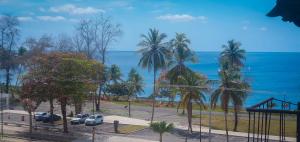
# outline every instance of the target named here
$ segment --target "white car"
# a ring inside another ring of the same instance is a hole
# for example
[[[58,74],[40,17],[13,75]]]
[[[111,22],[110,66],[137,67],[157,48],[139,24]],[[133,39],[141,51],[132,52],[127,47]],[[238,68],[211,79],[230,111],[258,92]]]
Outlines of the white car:
[[[85,120],[85,125],[88,126],[94,126],[100,124],[104,123],[103,122],[103,116],[99,114],[95,114],[97,115],[92,115],[88,118]]]
[[[85,121],[89,116],[88,114],[77,114],[76,116],[72,118],[70,122],[71,122],[71,125],[78,124],[83,124]]]

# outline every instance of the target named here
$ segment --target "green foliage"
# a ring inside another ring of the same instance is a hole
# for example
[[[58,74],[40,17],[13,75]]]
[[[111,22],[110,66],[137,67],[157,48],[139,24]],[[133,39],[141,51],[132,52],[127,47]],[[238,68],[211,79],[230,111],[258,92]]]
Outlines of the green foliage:
[[[223,109],[226,113],[228,111],[228,107],[231,102],[235,107],[239,106],[242,106],[247,96],[247,94],[250,88],[250,86],[247,81],[243,80],[242,75],[240,71],[244,64],[243,62],[245,59],[245,50],[241,49],[240,48],[240,43],[233,40],[229,40],[231,41],[228,41],[228,45],[223,45],[224,51],[221,52],[220,57],[220,62],[221,70],[219,73],[220,79],[221,77],[221,82],[218,88],[219,89],[216,89],[212,95],[212,105],[215,107],[220,98],[222,110]]]
[[[90,60],[86,57],[80,54],[66,53],[53,52],[46,54],[42,54],[38,56],[31,59],[28,65],[28,72],[23,80],[23,86],[24,90],[30,90],[27,95],[22,94],[26,96],[34,94],[41,100],[51,100],[56,99],[60,102],[61,106],[64,123],[64,131],[67,132],[66,111],[66,105],[70,103],[80,103],[85,99],[87,94],[91,91],[95,92],[101,79],[103,71],[103,66],[96,61]],[[32,82],[26,86],[26,81]]]
[[[205,108],[205,95],[204,93],[208,91],[209,84],[207,84],[207,79],[206,77],[202,75],[197,73],[193,73],[188,76],[184,77],[180,77],[179,81],[181,85],[182,84],[186,85],[189,87],[184,87],[180,90],[183,95],[181,102],[180,101],[179,106],[181,106],[185,108],[191,101],[198,103],[202,108]]]
[[[120,82],[122,83],[117,83],[109,85],[107,89],[107,92],[114,96],[124,96],[129,94],[129,91],[126,83],[124,82]]]
[[[150,129],[151,127],[153,131],[158,133],[163,134],[163,133],[172,131],[174,128],[174,127],[173,123],[168,124],[164,121],[160,122],[154,122],[151,124],[150,125]]]
[[[113,83],[119,83],[117,82],[122,81],[121,76],[122,78],[122,74],[120,69],[119,66],[118,66],[114,64],[109,68],[109,80],[113,81]]]
[[[171,41],[173,49],[174,56],[177,63],[178,64],[182,64],[184,62],[192,62],[194,63],[198,61],[198,59],[196,55],[189,47],[190,41],[186,36],[184,33],[176,33],[176,35],[175,39],[172,39]]]
[[[147,35],[142,35],[140,36],[144,39],[137,45],[143,48],[138,51],[142,54],[140,61],[139,62],[139,66],[141,66],[143,68],[148,68],[149,71],[153,69],[154,71],[155,72],[160,69],[162,68],[166,68],[169,60],[171,59],[172,54],[170,48],[169,42],[164,42],[164,41],[167,36],[167,35],[163,33],[159,33],[159,31],[155,29],[150,29]]]
[[[128,98],[132,97],[136,97],[139,94],[144,92],[143,88],[144,86],[144,84],[142,76],[133,68],[132,68],[129,73],[128,75],[128,79],[126,83],[127,83],[128,91]]]

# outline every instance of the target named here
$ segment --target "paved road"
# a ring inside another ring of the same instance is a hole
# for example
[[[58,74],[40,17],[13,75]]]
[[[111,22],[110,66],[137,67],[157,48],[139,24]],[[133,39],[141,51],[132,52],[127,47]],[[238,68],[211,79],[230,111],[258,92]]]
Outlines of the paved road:
[[[147,125],[149,122],[142,120],[128,118],[124,117],[116,116],[109,116],[105,118],[107,122],[111,122],[109,123],[105,123],[96,127],[96,133],[101,134],[106,133],[106,135],[112,135],[113,131],[113,124],[111,124],[113,120],[120,120],[121,123],[130,124],[137,124],[141,123],[141,125]],[[166,140],[170,141],[171,142],[184,140],[186,135],[184,130],[186,130],[185,126],[180,126],[176,125],[177,128],[181,128],[175,130],[170,134],[166,134]],[[4,114],[5,121],[11,121],[9,122],[28,124],[28,116],[23,114],[6,113]],[[129,135],[127,136],[136,137],[141,137],[141,135],[143,139],[156,140],[155,138],[157,134],[152,132],[152,130],[148,129],[144,129],[146,130],[140,131]],[[69,125],[69,130],[76,132],[91,133],[92,131],[92,127],[88,127],[81,125]],[[247,133],[231,132],[228,133],[233,136],[229,136],[232,141],[246,141],[247,139]],[[220,130],[214,130],[211,132],[215,134],[212,135],[212,140],[220,141],[221,140],[225,140],[225,132]],[[200,137],[200,133],[194,133],[194,135],[189,136],[189,140],[193,141],[199,141]],[[202,136],[203,140],[208,140],[208,130],[206,127],[202,128]],[[38,122],[33,125],[37,124],[39,126],[45,126],[45,123],[43,123]],[[21,116],[25,116],[25,121],[20,122]],[[57,125],[56,128],[58,128],[62,129],[62,125]],[[287,139],[290,141],[294,141],[294,139]],[[201,128],[196,129],[195,128],[193,129],[197,131]],[[10,119],[8,119],[8,114],[10,117]],[[277,139],[276,137],[273,138]]]

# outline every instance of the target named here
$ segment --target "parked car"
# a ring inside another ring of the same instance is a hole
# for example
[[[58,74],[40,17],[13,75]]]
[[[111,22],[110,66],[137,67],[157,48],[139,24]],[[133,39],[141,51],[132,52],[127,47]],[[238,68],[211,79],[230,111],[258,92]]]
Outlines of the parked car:
[[[48,114],[45,112],[36,112],[34,116],[34,117],[36,121],[40,121],[44,120],[42,119],[43,117],[44,116]]]
[[[104,123],[103,122],[103,116],[99,114],[95,114],[97,115],[92,115],[88,118],[85,120],[85,125],[88,126],[94,126],[100,124]]]
[[[42,121],[45,123],[53,121],[57,121],[61,120],[61,116],[54,114],[50,115],[52,114],[48,114],[42,117]]]
[[[72,118],[70,122],[71,122],[71,125],[76,124],[83,124],[85,121],[89,116],[88,114],[77,114],[76,116]]]

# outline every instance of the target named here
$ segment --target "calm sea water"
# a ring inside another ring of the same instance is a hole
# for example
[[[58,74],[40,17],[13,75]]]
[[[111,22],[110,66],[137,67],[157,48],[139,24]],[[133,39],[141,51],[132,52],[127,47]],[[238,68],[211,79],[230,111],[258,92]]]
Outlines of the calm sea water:
[[[247,60],[246,58],[245,68],[243,71],[248,81],[249,80],[252,87],[252,91],[246,101],[244,106],[249,106],[255,104],[268,98],[273,97],[284,100],[290,101],[295,103],[300,102],[300,53],[281,53],[251,52],[246,54]],[[139,72],[144,78],[145,82],[145,93],[139,95],[145,97],[152,93],[152,86],[153,72],[150,72],[146,69],[142,69],[138,67],[138,63],[140,56],[137,52],[132,52],[112,51],[108,53],[107,60],[107,64],[117,64],[121,69],[124,79],[126,79],[127,75],[131,68],[136,68]],[[219,70],[218,61],[219,52],[196,52],[199,57],[199,63],[193,64],[188,64],[188,66],[197,72],[201,73],[205,75],[210,79],[214,80],[218,79],[218,68]],[[3,74],[0,74],[1,81],[4,81]]]
[[[290,101],[295,103],[300,102],[300,53],[284,53],[262,52],[251,52],[246,54],[246,58],[244,73],[247,79],[250,83],[252,88],[252,92],[250,93],[248,98],[245,103],[245,106],[249,106],[269,98],[272,97],[279,99]],[[119,65],[122,71],[124,78],[127,78],[128,73],[131,68],[135,68],[143,75],[146,84],[145,89],[145,93],[139,96],[148,96],[152,91],[152,85],[153,73],[148,71],[147,69],[142,69],[138,67],[138,63],[140,56],[137,52],[118,52],[114,51],[108,53],[108,64],[115,64]],[[214,80],[218,79],[218,68],[219,70],[218,61],[219,52],[196,52],[199,57],[199,63],[187,65],[195,71],[206,75],[210,79]]]

